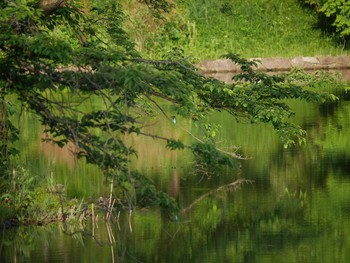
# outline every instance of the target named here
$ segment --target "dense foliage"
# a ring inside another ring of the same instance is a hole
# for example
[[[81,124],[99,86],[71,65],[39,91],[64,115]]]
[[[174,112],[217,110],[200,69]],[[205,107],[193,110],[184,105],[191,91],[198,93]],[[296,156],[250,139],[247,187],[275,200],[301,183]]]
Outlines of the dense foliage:
[[[313,8],[318,14],[321,26],[327,29],[331,28],[335,32],[344,39],[346,45],[350,35],[350,2],[346,0],[301,0],[302,3],[307,5]]]
[[[217,148],[212,138],[199,138],[193,135],[193,144],[188,145],[173,138],[163,137],[146,131],[148,117],[161,118],[171,122],[171,116],[180,116],[205,125],[205,118],[211,111],[226,111],[237,119],[258,123],[268,123],[272,125],[286,146],[303,142],[305,138],[305,132],[287,119],[294,114],[285,102],[286,98],[320,102],[336,99],[332,95],[311,90],[324,82],[332,82],[333,78],[307,75],[298,71],[287,74],[272,76],[256,72],[252,69],[257,62],[245,60],[234,54],[228,54],[226,57],[241,65],[243,73],[234,78],[233,84],[227,84],[215,79],[204,76],[176,49],[161,60],[148,60],[135,50],[133,42],[129,40],[123,28],[123,20],[124,14],[120,6],[113,0],[92,1],[88,11],[83,12],[79,1],[70,1],[48,13],[39,8],[36,0],[1,0],[0,5],[0,92],[2,105],[1,159],[2,165],[1,178],[5,180],[9,175],[4,167],[9,167],[8,159],[15,153],[10,151],[10,143],[16,139],[17,127],[9,119],[10,109],[7,103],[12,97],[28,111],[33,112],[39,116],[47,134],[47,139],[63,146],[70,142],[75,146],[74,151],[76,156],[100,167],[106,177],[111,179],[120,194],[124,195],[130,206],[137,200],[147,201],[146,205],[156,204],[167,207],[175,207],[175,203],[153,187],[148,179],[130,169],[129,160],[136,152],[125,139],[127,135],[149,136],[164,141],[169,149],[191,149],[198,160],[204,162],[209,158],[212,166],[230,165],[229,158],[241,158],[234,153],[225,152]],[[148,6],[158,1],[144,1]],[[155,5],[155,10],[167,8]]]
[[[139,48],[154,56],[167,50],[172,46],[181,47],[188,55],[201,59],[216,59],[223,54],[233,51],[245,57],[255,58],[266,57],[292,57],[303,56],[336,55],[348,53],[343,47],[343,42],[332,34],[327,34],[321,29],[315,26],[318,21],[317,13],[301,6],[298,0],[275,0],[271,1],[263,0],[202,0],[182,1],[178,0],[176,9],[169,13],[161,23],[154,24],[147,14],[146,9],[140,7],[135,13],[135,8],[126,10],[132,14],[133,29],[130,36],[137,42]],[[136,1],[127,1],[127,6]]]

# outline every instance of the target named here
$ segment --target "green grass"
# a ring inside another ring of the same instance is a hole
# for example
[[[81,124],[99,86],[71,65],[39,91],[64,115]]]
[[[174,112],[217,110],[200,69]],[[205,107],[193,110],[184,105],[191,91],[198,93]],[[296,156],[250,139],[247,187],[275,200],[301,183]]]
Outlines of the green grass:
[[[176,41],[184,49],[185,54],[200,59],[215,59],[228,52],[238,53],[245,57],[284,57],[349,54],[334,37],[324,34],[321,30],[316,28],[317,16],[311,11],[300,6],[296,0],[193,0],[191,1],[179,1],[177,10],[179,19],[183,22],[186,17],[186,32],[182,35],[186,40]]]

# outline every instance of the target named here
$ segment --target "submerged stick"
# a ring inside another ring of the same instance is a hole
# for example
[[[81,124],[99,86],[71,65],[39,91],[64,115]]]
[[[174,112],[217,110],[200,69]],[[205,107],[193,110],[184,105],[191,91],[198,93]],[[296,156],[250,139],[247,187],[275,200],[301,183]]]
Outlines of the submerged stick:
[[[116,220],[117,224],[119,230],[121,230],[119,222],[120,212],[119,210],[118,213]]]
[[[203,195],[198,198],[188,206],[180,211],[182,215],[190,210],[198,203],[202,200],[211,195],[218,192],[223,191],[234,191],[238,189],[242,184],[246,183],[250,183],[250,184],[254,182],[253,180],[242,179],[238,179],[240,180],[237,180],[228,184],[221,186]]]
[[[130,232],[132,232],[131,219],[132,210],[130,210],[129,213],[128,221],[129,225]]]
[[[113,263],[115,262],[114,255],[114,249],[113,245],[115,242],[115,240],[111,230],[109,222],[106,223],[106,228],[108,237],[111,250],[112,262]]]
[[[94,207],[94,203],[91,204],[92,218],[92,222],[94,225],[95,221],[95,216]]]
[[[91,204],[92,218],[92,234],[94,239],[94,234],[95,230],[94,232],[95,228],[95,218],[94,207],[94,203]]]
[[[107,208],[107,212],[105,220],[108,221],[108,218],[110,214],[111,208],[112,199],[113,189],[113,180],[111,183],[110,195],[108,204]]]
[[[113,211],[113,209],[116,199],[114,199],[111,205],[111,207],[109,207],[109,208],[106,220],[109,222],[111,217],[111,215]]]

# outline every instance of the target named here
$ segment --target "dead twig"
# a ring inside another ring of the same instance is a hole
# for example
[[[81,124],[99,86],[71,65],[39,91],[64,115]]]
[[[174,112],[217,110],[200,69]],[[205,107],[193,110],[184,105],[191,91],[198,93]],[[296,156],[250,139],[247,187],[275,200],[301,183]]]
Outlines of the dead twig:
[[[181,210],[181,214],[185,214],[186,213],[194,207],[194,206],[207,197],[218,192],[223,191],[235,191],[240,188],[242,184],[251,184],[255,181],[251,180],[244,179],[240,179],[225,185],[219,187],[203,195],[198,198],[188,206],[185,208]]]

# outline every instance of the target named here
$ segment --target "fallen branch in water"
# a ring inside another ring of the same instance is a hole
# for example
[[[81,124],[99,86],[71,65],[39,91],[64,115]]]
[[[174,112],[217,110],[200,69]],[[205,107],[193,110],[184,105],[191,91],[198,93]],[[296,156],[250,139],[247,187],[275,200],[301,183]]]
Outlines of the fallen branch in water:
[[[207,197],[218,192],[223,191],[235,191],[240,188],[242,184],[246,183],[247,184],[251,184],[255,181],[251,180],[244,179],[240,179],[225,185],[219,187],[203,195],[198,198],[188,206],[185,208],[181,210],[181,214],[185,214],[186,213],[194,207],[194,206]]]

